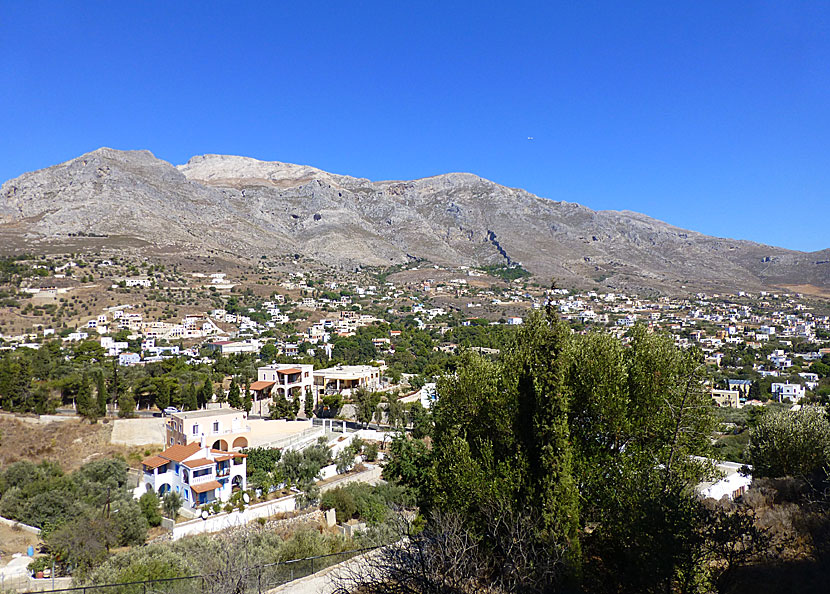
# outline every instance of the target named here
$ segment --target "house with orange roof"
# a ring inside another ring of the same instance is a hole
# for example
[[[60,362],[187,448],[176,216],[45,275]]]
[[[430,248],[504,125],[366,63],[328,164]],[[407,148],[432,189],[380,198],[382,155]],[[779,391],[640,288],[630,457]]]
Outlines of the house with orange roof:
[[[313,397],[312,391],[313,383],[314,366],[310,364],[282,364],[276,363],[258,368],[258,377],[256,382],[252,383],[250,387],[254,394],[252,413],[263,415],[267,415],[274,397],[284,397],[291,401],[295,396],[300,399],[301,409],[305,406],[305,397]]]
[[[147,457],[142,462],[142,480],[146,491],[153,491],[162,497],[170,492],[178,493],[182,498],[186,507],[192,508],[217,501],[227,501],[234,491],[246,489],[246,461],[247,455],[239,452],[217,450],[195,442],[184,445],[173,445],[157,455]]]

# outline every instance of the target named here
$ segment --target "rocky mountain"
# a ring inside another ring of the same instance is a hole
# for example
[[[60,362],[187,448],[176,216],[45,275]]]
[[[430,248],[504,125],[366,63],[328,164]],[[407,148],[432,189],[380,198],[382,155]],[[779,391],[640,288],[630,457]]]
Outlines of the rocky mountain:
[[[717,238],[681,229],[634,212],[594,211],[577,204],[540,198],[522,190],[505,187],[471,174],[453,173],[411,181],[377,181],[332,174],[311,167],[225,155],[199,155],[178,168],[144,151],[124,151],[102,148],[67,162],[9,180],[0,187],[0,234],[13,234],[29,246],[47,245],[79,232],[140,240],[159,248],[200,254],[211,248],[249,259],[270,254],[303,254],[329,264],[351,267],[362,265],[384,266],[418,258],[453,265],[519,264],[546,281],[552,277],[564,284],[593,285],[630,289],[654,288],[671,291],[694,287],[751,288],[780,285],[810,285],[830,289],[830,251],[803,253],[749,242]]]

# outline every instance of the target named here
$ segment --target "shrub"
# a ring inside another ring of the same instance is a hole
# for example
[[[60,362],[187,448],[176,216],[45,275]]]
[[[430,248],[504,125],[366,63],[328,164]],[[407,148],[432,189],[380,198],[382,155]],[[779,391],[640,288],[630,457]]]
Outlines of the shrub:
[[[807,406],[796,412],[773,412],[763,415],[751,430],[748,452],[754,476],[773,478],[787,476],[795,476],[807,478],[823,471],[830,459],[830,423],[824,410],[814,406]]]
[[[139,504],[144,515],[149,525],[154,527],[161,525],[160,501],[157,495],[152,491],[148,491],[139,498]]]

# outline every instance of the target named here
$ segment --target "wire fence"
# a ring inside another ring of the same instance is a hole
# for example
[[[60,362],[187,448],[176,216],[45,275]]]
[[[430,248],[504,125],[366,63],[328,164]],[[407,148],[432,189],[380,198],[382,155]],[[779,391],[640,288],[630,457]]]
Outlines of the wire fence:
[[[297,579],[308,576],[361,554],[375,549],[375,546],[360,549],[245,568],[235,568],[226,572],[162,579],[111,584],[85,585],[49,590],[38,590],[39,593],[90,594],[262,594],[269,590]]]

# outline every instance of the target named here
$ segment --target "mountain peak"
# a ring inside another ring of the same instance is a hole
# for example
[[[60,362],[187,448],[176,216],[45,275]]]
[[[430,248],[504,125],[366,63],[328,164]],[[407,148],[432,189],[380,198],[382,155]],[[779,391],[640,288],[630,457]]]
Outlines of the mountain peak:
[[[317,179],[337,184],[358,182],[358,179],[329,173],[314,167],[275,161],[264,161],[249,157],[217,154],[206,154],[192,157],[186,164],[177,166],[177,169],[189,179],[210,185],[235,187],[247,185],[270,185],[278,187],[288,187],[305,183]]]

